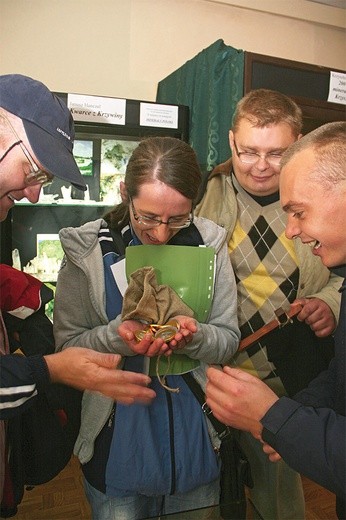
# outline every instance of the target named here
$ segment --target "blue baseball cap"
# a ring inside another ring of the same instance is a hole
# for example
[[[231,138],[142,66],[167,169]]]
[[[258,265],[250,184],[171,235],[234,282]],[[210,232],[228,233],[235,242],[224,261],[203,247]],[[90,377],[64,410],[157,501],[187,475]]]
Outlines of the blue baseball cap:
[[[21,118],[30,144],[37,158],[46,171],[59,178],[72,184],[80,190],[86,190],[86,185],[77,165],[72,153],[75,135],[72,115],[64,102],[50,91],[44,84],[29,77],[18,74],[0,75],[0,106],[9,112]]]

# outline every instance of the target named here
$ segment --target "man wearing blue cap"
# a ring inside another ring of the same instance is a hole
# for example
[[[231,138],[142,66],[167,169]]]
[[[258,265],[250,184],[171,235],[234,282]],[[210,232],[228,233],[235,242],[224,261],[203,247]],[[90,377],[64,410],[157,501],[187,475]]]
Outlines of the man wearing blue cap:
[[[2,164],[1,173],[1,188],[0,211],[1,220],[5,218],[8,211],[15,201],[25,197],[32,202],[37,202],[41,187],[51,182],[55,176],[71,183],[82,191],[86,189],[85,183],[72,154],[74,139],[74,128],[72,116],[65,104],[46,87],[42,83],[21,75],[5,75],[0,77],[0,90],[1,142],[3,150],[0,160]],[[14,174],[14,160],[18,166],[18,173]],[[18,175],[21,170],[23,175]]]
[[[42,83],[22,75],[13,74],[0,77],[0,221],[4,220],[15,202],[25,197],[34,204],[38,201],[41,188],[52,181],[55,176],[71,183],[79,189],[85,190],[86,186],[72,153],[74,140],[74,127],[72,117],[66,105]],[[70,348],[58,353],[45,356],[29,356],[9,355],[8,339],[1,313],[1,297],[0,299],[0,446],[0,503],[2,496],[4,480],[5,421],[24,411],[30,406],[38,392],[42,391],[52,382],[57,382],[72,386],[78,389],[97,391],[126,404],[130,404],[135,401],[149,402],[155,395],[154,391],[146,387],[150,381],[149,377],[141,374],[115,370],[120,360],[120,355],[101,353],[84,348]]]
[[[42,83],[31,78],[18,74],[0,75],[0,221],[5,219],[10,208],[19,200],[25,197],[32,203],[37,202],[42,187],[52,181],[55,176],[71,183],[79,189],[85,190],[86,186],[72,153],[74,140],[74,124],[67,106]],[[50,356],[27,358],[16,356],[0,356],[1,369],[0,418],[7,418],[21,410],[21,406],[10,406],[11,396],[9,388],[16,392],[21,385],[31,389],[26,396],[25,402],[37,393],[36,384],[51,381],[64,383],[80,389],[87,389],[101,392],[125,403],[131,403],[136,399],[149,400],[154,396],[154,392],[146,387],[150,380],[146,376],[113,370],[119,362],[119,356],[111,354],[101,354],[88,349],[74,348]],[[0,350],[3,355],[9,351],[5,328],[0,313]]]

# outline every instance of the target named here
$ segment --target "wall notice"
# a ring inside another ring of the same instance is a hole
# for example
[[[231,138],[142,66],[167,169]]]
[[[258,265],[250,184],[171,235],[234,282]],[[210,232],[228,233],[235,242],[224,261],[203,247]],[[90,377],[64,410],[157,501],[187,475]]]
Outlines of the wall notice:
[[[330,76],[330,81],[329,90],[328,101],[341,104],[346,104],[346,74],[341,72],[335,72],[331,71]]]

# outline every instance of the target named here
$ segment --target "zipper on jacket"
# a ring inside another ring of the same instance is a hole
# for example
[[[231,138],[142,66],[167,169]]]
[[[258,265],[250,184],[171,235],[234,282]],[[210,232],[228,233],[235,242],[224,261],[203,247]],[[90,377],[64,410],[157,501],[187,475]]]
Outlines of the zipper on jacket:
[[[111,428],[114,420],[115,414],[116,404],[114,404],[114,405],[108,419],[108,428]]]
[[[175,462],[174,439],[174,426],[173,411],[172,398],[171,393],[165,390],[168,408],[169,431],[170,439],[170,444],[171,466],[171,488],[170,493],[172,496],[175,492],[176,486],[176,467]]]

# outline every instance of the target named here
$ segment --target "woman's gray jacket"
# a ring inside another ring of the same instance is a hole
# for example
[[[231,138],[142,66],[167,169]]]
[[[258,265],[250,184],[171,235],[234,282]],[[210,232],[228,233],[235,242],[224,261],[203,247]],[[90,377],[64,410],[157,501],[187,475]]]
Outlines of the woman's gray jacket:
[[[134,354],[118,335],[117,330],[121,322],[120,316],[109,322],[105,311],[105,289],[103,259],[98,239],[98,234],[101,227],[108,227],[102,218],[77,228],[66,228],[60,231],[60,238],[65,254],[58,278],[54,309],[54,333],[57,351],[72,346],[81,346],[101,352],[119,353],[123,356],[133,356]],[[205,370],[207,364],[225,364],[237,350],[240,337],[237,319],[237,297],[236,284],[225,241],[226,231],[206,218],[195,218],[194,222],[202,237],[205,245],[215,248],[216,258],[214,293],[210,314],[207,323],[198,323],[198,329],[193,338],[192,342],[179,352],[201,361],[201,366],[194,371],[194,376],[204,388],[206,380]],[[92,458],[94,441],[108,418],[113,405],[112,399],[90,392],[85,392],[83,398],[81,428],[75,447],[75,452],[83,464]],[[213,437],[213,441],[217,445],[217,439]]]

